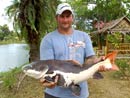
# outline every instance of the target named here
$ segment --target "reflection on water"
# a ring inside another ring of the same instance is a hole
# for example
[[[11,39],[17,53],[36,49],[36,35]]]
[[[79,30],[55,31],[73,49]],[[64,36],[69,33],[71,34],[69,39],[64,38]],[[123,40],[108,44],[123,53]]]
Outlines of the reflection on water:
[[[14,67],[22,65],[28,62],[28,58],[29,58],[28,54],[28,50],[26,49],[27,45],[25,44],[10,44],[6,45],[0,45],[0,72],[7,71],[10,69],[14,68]]]

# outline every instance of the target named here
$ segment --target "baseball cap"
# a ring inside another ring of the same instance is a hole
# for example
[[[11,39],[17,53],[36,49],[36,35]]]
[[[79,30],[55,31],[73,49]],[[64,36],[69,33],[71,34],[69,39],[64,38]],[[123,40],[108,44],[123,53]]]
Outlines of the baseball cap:
[[[58,5],[57,8],[56,15],[61,15],[64,11],[69,10],[73,15],[73,11],[71,7],[68,3],[62,3]]]

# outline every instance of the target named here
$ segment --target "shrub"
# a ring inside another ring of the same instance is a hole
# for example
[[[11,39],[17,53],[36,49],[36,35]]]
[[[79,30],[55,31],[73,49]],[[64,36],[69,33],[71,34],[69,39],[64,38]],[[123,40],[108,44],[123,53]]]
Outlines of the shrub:
[[[130,61],[127,59],[119,59],[121,60],[117,60],[116,63],[119,67],[120,69],[121,70],[115,73],[117,74],[113,75],[121,79],[130,79]]]

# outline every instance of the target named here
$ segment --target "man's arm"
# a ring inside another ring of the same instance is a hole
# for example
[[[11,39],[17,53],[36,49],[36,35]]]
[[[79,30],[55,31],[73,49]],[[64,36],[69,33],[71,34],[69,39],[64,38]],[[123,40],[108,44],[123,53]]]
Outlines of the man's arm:
[[[98,60],[96,56],[94,55],[88,57],[87,58],[86,56],[84,64],[87,65],[91,65],[99,61],[96,60]]]

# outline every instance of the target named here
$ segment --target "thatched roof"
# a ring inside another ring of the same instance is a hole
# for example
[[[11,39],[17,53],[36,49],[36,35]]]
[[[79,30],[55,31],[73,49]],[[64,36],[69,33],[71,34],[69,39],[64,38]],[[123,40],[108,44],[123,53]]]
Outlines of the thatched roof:
[[[129,33],[130,35],[130,20],[125,16],[123,17],[122,17],[118,19],[114,20],[104,24],[103,28],[99,30],[92,32],[93,33],[112,33],[116,32],[125,33]]]

